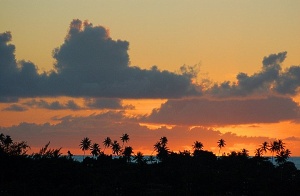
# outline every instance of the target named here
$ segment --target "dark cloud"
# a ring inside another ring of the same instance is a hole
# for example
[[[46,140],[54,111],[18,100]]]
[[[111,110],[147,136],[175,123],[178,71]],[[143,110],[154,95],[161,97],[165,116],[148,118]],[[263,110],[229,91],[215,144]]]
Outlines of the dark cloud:
[[[84,106],[81,106],[78,104],[73,100],[68,100],[67,102],[53,101],[48,101],[41,99],[39,100],[33,99],[29,101],[22,103],[24,105],[31,108],[40,108],[52,110],[62,110],[66,109],[75,110],[96,109],[106,109],[119,110],[130,109],[134,109],[134,105],[123,105],[121,99],[113,98],[85,98],[84,101]]]
[[[295,95],[300,84],[300,66],[293,66],[283,71],[282,70],[281,65],[286,58],[287,52],[282,52],[277,54],[272,54],[264,58],[262,62],[262,67],[261,71],[250,76],[245,73],[239,73],[237,76],[237,81],[232,83],[228,81],[226,81],[220,84],[216,84],[209,88],[206,93],[209,94],[220,97],[241,96],[245,96],[255,94],[266,94],[275,93],[282,94]]]
[[[94,26],[87,21],[73,20],[70,25],[69,31],[62,45],[53,51],[53,56],[56,61],[53,71],[47,73],[38,74],[38,69],[33,63],[22,61],[17,65],[14,53],[15,49],[14,45],[9,44],[12,35],[8,32],[0,34],[0,91],[1,97],[27,97],[50,96],[70,96],[77,97],[81,96],[115,98],[172,98],[198,94],[196,87],[192,82],[192,78],[195,70],[186,68],[182,69],[182,73],[178,74],[167,71],[161,71],[155,66],[148,70],[133,66],[129,66],[129,57],[128,53],[129,45],[128,41],[114,40],[110,37],[108,30],[100,26]]]
[[[128,41],[114,40],[111,38],[107,29],[101,26],[96,26],[86,21],[76,20],[72,21],[63,44],[53,51],[53,55],[55,63],[51,72],[39,74],[36,66],[31,62],[21,61],[17,63],[15,56],[15,46],[9,43],[12,38],[10,32],[0,33],[0,102],[10,102],[20,97],[59,96],[107,98],[177,98],[207,94],[217,97],[227,97],[246,96],[256,94],[280,94],[297,95],[300,84],[300,66],[292,66],[283,71],[281,65],[287,56],[287,52],[281,52],[277,54],[272,54],[263,58],[262,67],[260,71],[251,75],[244,73],[237,74],[235,82],[224,81],[207,88],[205,92],[202,91],[201,85],[194,84],[194,80],[200,70],[196,66],[182,66],[179,73],[174,73],[166,70],[162,71],[155,66],[148,70],[129,65],[130,59],[128,53],[129,45]]]
[[[284,73],[281,74],[281,76],[276,83],[275,90],[276,88],[276,91],[282,94],[287,94],[296,95],[297,93],[297,91],[300,85],[300,66],[292,66],[288,68],[287,68]]]
[[[82,108],[79,106],[72,100],[67,101],[67,103],[61,103],[58,101],[48,102],[44,100],[38,100],[33,99],[33,100],[25,102],[24,105],[31,107],[40,108],[48,109],[53,110],[63,110],[63,109],[78,110]]]
[[[180,125],[201,125],[205,126],[245,124],[256,123],[273,123],[286,120],[293,120],[298,118],[299,108],[298,104],[289,98],[277,97],[267,97],[269,98],[264,98],[240,100],[219,100],[197,99],[169,100],[158,109],[153,110],[151,114],[144,119],[148,122]]]
[[[122,101],[121,99],[113,98],[86,98],[85,101],[85,106],[92,109],[134,109],[134,106],[130,105],[126,105],[124,106],[122,105]]]
[[[3,111],[13,111],[20,112],[28,110],[27,108],[17,104],[14,104],[10,105],[10,106],[3,109]]]

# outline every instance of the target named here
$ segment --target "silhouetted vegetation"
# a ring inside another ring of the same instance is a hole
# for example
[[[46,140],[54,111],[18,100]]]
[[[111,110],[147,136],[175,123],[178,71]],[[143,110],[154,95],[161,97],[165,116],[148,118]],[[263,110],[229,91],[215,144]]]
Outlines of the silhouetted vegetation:
[[[204,146],[202,142],[196,140],[191,146],[193,151],[172,152],[167,145],[169,140],[165,137],[161,137],[154,145],[155,156],[146,157],[140,152],[134,153],[132,146],[123,146],[129,142],[129,135],[125,134],[121,137],[122,147],[116,139],[112,141],[108,136],[103,142],[103,151],[98,143],[92,143],[88,136],[78,143],[84,153],[89,150],[92,156],[86,156],[82,162],[75,161],[73,154],[69,151],[66,156],[61,154],[61,149],[50,149],[50,141],[35,154],[27,154],[29,147],[25,141],[16,142],[8,135],[0,134],[0,195],[132,195],[284,195],[298,195],[300,191],[300,171],[296,169],[294,163],[288,161],[291,154],[290,150],[286,149],[282,140],[277,140],[269,143],[265,142],[255,150],[255,156],[250,157],[247,149],[225,153],[218,157],[212,152],[203,150]],[[225,140],[220,139],[215,146],[219,148],[219,153],[225,145]],[[275,166],[268,157],[261,156],[267,152],[271,153],[275,159]],[[104,149],[111,147],[112,155],[105,154]]]

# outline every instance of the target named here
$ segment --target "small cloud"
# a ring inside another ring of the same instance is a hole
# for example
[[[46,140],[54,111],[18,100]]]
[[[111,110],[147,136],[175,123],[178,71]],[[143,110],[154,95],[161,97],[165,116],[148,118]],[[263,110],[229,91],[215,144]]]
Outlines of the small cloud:
[[[13,104],[8,107],[3,109],[2,111],[11,111],[22,112],[27,110],[27,108],[17,104]]]
[[[283,140],[294,141],[300,141],[300,138],[299,137],[291,136],[292,137],[288,137]]]
[[[34,99],[31,99],[33,100],[24,103],[24,105],[35,108],[42,108],[52,110],[65,110],[63,109],[78,110],[82,108],[76,104],[73,100],[70,100],[66,103],[61,103],[58,101],[48,102],[44,100],[40,100],[38,101]]]

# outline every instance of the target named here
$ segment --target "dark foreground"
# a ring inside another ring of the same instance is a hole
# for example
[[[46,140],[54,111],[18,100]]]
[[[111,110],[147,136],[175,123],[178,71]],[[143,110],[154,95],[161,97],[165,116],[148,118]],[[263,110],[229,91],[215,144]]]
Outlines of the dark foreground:
[[[111,156],[101,155],[96,159],[86,158],[82,163],[75,161],[70,157],[66,157],[62,156],[54,157],[11,156],[1,155],[0,164],[1,169],[0,176],[0,195],[105,195],[299,195],[300,191],[300,171],[296,169],[293,163],[288,161],[276,166],[275,166],[268,160],[262,157],[255,157],[251,158],[240,154],[233,154],[219,158],[210,152],[201,150],[193,156],[183,153],[171,153],[159,163],[147,164],[145,160],[138,163],[131,163],[124,158],[116,159],[112,159]]]

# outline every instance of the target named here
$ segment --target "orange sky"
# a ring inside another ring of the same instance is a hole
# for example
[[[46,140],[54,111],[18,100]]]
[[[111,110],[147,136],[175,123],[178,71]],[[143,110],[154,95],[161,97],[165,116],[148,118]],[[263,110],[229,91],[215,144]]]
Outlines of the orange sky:
[[[134,152],[141,151],[149,155],[153,150],[153,145],[162,136],[168,136],[170,149],[176,151],[190,149],[194,141],[201,141],[204,145],[204,149],[218,153],[217,142],[220,138],[225,138],[227,145],[223,152],[247,148],[252,156],[255,149],[264,141],[283,139],[293,156],[300,156],[299,94],[300,76],[300,50],[299,1],[282,2],[278,0],[221,2],[217,1],[166,1],[162,2],[158,1],[112,1],[94,1],[80,2],[56,1],[46,2],[0,1],[0,132],[11,135],[14,140],[25,140],[34,149],[38,149],[50,141],[53,148],[62,147],[62,152],[69,150],[76,154],[80,154],[79,144],[82,137],[90,137],[94,142],[101,143],[107,136],[120,141],[120,136],[126,132],[131,138],[128,144],[134,148]]]

